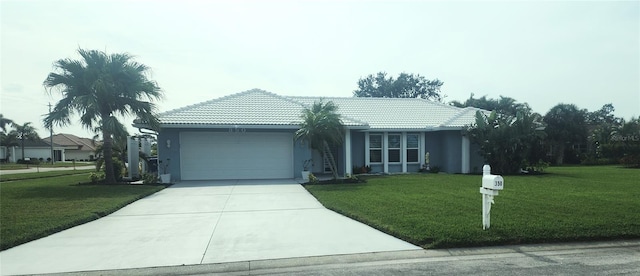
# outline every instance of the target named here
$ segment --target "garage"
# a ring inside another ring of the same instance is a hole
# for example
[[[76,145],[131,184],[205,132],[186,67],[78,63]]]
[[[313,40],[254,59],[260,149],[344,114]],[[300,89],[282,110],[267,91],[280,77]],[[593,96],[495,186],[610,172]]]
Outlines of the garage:
[[[180,139],[181,179],[187,180],[232,179],[272,179],[293,178],[293,133],[249,132],[181,132]]]

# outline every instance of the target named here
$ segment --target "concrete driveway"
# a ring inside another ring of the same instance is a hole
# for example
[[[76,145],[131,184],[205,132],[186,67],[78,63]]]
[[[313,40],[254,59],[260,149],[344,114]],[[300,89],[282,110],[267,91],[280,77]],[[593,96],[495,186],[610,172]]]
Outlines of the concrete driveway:
[[[409,250],[416,250],[420,248],[385,234],[370,227],[326,209],[300,185],[292,180],[241,181],[192,181],[180,183],[148,197],[133,203],[106,217],[11,249],[0,252],[0,271],[2,275],[83,271],[199,264],[345,254]]]

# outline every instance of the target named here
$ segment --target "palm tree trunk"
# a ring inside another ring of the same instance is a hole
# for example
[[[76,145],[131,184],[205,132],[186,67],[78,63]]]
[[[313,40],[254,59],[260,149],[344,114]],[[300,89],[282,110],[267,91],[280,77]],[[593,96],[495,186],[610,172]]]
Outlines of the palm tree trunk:
[[[563,165],[564,155],[565,149],[565,145],[564,143],[560,143],[558,147],[558,150],[556,158],[556,164],[559,165]]]
[[[113,162],[112,155],[112,139],[111,135],[108,131],[103,129],[103,151],[104,155],[105,173],[105,183],[110,184],[116,183],[114,172]]]
[[[323,144],[325,149],[325,153],[329,155],[329,159],[330,169],[332,173],[334,179],[336,179],[338,178],[337,167],[335,160],[335,159],[329,146],[327,142],[323,140]]]
[[[24,145],[24,134],[22,134],[21,141],[21,150],[22,156],[21,158],[24,162],[26,159],[25,160]]]

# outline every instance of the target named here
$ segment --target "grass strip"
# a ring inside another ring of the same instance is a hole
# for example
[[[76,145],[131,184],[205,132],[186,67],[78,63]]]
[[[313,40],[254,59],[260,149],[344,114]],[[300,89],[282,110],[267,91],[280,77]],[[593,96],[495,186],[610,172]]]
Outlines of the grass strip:
[[[12,181],[0,184],[0,237],[0,251],[33,240],[103,217],[139,199],[163,189],[166,186],[158,185],[105,185],[77,184],[88,182],[88,173],[84,174]]]
[[[26,164],[8,163],[0,164],[0,170],[18,170],[23,169],[40,167],[41,168],[53,168],[72,167],[87,166],[92,165],[90,166],[95,166],[95,162],[75,162],[75,166],[73,162],[55,162],[54,164],[46,163],[41,163],[37,165],[31,164]]]
[[[8,174],[4,175],[0,175],[0,182],[31,179],[45,178],[57,176],[73,175],[80,174],[86,174],[95,170],[90,169],[88,170],[75,170],[53,171],[44,172],[26,173]],[[88,176],[87,179],[88,181]]]
[[[332,185],[306,185],[307,189],[326,207],[385,232],[424,248],[439,248],[536,243],[640,238],[640,170],[611,166],[595,167],[564,167],[548,168],[548,174],[540,175],[505,176],[505,189],[496,197],[491,212],[491,229],[482,230],[482,204],[480,190],[481,178],[477,175],[422,174],[370,177],[367,183]]]

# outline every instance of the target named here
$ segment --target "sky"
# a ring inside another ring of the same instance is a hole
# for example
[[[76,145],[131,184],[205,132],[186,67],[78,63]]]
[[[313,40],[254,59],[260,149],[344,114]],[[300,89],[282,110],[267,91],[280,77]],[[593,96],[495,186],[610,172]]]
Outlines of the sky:
[[[359,79],[383,70],[393,77],[404,71],[443,81],[442,93],[446,95],[445,102],[466,100],[472,94],[494,98],[505,96],[530,105],[534,111],[543,114],[559,103],[573,104],[593,112],[609,102],[615,106],[615,116],[627,119],[640,116],[640,1],[513,1],[509,2],[459,1],[195,1],[186,0],[124,1],[0,0],[1,43],[0,113],[18,123],[32,122],[42,138],[50,135],[42,122],[48,103],[54,104],[61,98],[58,90],[47,91],[42,84],[56,60],[67,58],[78,59],[77,48],[102,50],[108,53],[128,53],[135,56],[135,60],[152,68],[149,78],[157,82],[166,96],[157,105],[162,112],[256,88],[282,95],[298,95],[351,97]],[[54,133],[69,133],[89,138],[94,134],[80,126],[76,115],[68,127],[54,127]],[[134,118],[121,118],[129,126]],[[130,134],[138,131],[129,127]]]

